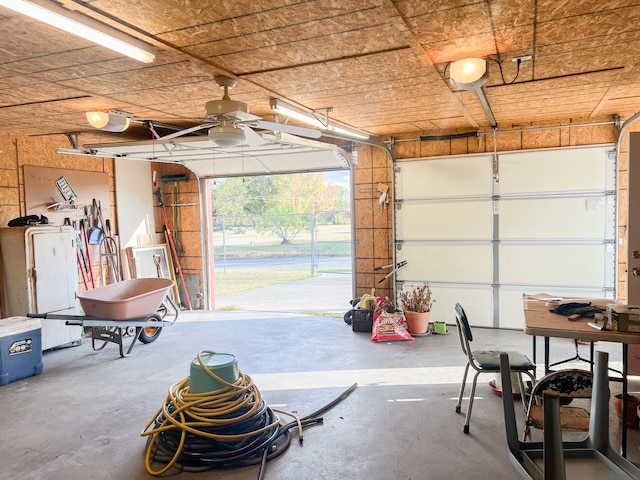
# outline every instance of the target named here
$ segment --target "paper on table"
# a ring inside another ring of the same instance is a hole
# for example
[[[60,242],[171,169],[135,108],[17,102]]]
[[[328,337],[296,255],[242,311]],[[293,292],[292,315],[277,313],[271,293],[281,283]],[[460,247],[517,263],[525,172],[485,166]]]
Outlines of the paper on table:
[[[530,295],[526,295],[525,293],[525,296],[532,300],[537,300],[541,301],[559,303],[563,301],[563,297],[558,297],[552,296],[548,294],[542,293],[538,293],[540,294]]]

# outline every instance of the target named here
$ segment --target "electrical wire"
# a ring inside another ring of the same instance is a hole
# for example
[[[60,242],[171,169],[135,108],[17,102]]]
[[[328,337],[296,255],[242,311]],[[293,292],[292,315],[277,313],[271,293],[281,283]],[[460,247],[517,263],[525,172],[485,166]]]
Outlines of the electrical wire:
[[[512,84],[516,81],[519,76],[521,67],[522,60],[521,58],[517,58],[516,60],[516,64],[517,70],[515,75],[513,79],[507,82],[505,79],[501,61],[491,58],[486,59],[494,62],[498,65],[501,77],[503,84],[508,85]]]
[[[263,478],[267,461],[280,455],[288,449],[291,441],[291,430],[296,427],[300,444],[303,444],[303,427],[322,423],[321,415],[342,401],[355,390],[357,384],[353,385],[332,402],[302,419],[292,413],[270,408],[249,376],[240,372],[238,381],[230,383],[219,377],[204,364],[201,354],[214,352],[206,350],[198,354],[197,359],[203,371],[222,384],[223,388],[211,392],[189,393],[190,379],[186,378],[172,385],[164,402],[144,428],[140,435],[147,437],[145,461],[146,470],[150,475],[159,476],[174,468],[185,471],[197,472],[218,468],[232,468],[260,464],[259,480]],[[293,418],[291,422],[282,424],[276,412]],[[163,468],[153,469],[157,463],[164,464]]]
[[[495,62],[498,66],[500,74],[503,84],[508,85],[512,84],[516,81],[519,76],[521,67],[522,59],[518,58],[515,60],[517,65],[516,66],[517,70],[515,75],[513,79],[509,81],[506,81],[503,70],[501,61],[491,58],[486,58],[485,61],[491,61]],[[443,73],[443,79],[448,80],[447,74],[447,70],[448,71],[452,62],[448,62],[445,66]]]

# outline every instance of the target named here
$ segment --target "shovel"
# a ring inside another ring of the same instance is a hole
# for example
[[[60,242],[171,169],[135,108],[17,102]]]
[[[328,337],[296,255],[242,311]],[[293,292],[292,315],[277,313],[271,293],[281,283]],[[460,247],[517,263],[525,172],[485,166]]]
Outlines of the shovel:
[[[87,231],[88,241],[89,244],[96,245],[101,243],[105,236],[104,232],[101,228],[97,226],[93,226]]]
[[[105,233],[101,227],[100,220],[100,216],[96,214],[96,222],[93,226],[88,229],[87,233],[88,239],[88,243],[94,245],[100,244],[105,237]],[[93,199],[93,211],[97,212],[96,210],[95,199]]]

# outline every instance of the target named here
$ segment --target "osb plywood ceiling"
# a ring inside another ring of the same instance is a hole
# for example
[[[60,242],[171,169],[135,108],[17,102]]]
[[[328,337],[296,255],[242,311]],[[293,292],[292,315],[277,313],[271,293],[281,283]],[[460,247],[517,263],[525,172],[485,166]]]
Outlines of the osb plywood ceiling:
[[[640,2],[619,0],[397,0],[236,0],[232,1],[176,0],[59,0],[63,6],[108,23],[154,46],[156,61],[145,65],[0,7],[0,131],[34,135],[88,131],[85,110],[124,110],[137,118],[188,126],[204,116],[204,103],[223,96],[213,77],[220,73],[239,79],[230,97],[247,103],[251,113],[274,122],[268,99],[276,97],[310,109],[331,109],[330,117],[383,139],[401,133],[420,135],[491,130],[491,123],[475,92],[460,91],[449,84],[447,65],[464,57],[487,57],[490,79],[483,88],[498,125],[502,129],[539,124],[557,124],[606,121],[618,116],[624,120],[640,110],[640,74],[636,65],[640,43]],[[517,79],[515,57],[531,55],[533,59],[522,62]],[[116,139],[123,134],[105,134],[105,138]]]

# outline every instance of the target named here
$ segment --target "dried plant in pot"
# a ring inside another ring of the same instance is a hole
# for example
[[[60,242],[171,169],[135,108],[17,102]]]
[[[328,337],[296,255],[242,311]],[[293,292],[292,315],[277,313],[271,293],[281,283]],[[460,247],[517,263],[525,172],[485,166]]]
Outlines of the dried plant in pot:
[[[402,306],[407,324],[408,331],[413,334],[426,334],[428,330],[432,307],[435,302],[433,298],[431,289],[428,283],[420,285],[408,290],[399,292],[399,299]]]

